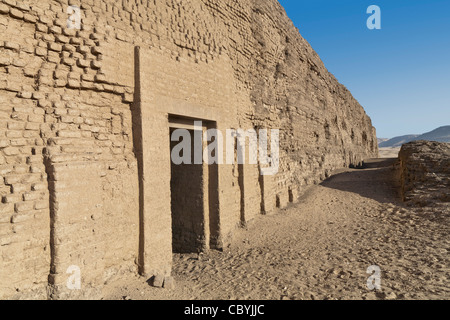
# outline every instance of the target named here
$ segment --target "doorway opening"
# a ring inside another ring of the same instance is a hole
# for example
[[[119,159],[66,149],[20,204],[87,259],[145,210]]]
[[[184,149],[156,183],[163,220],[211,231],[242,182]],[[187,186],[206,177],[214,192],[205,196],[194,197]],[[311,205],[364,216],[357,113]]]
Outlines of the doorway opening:
[[[211,248],[217,248],[217,243],[219,230],[218,203],[218,174],[217,165],[209,165],[203,161],[199,164],[195,164],[194,147],[194,138],[202,147],[203,151],[207,144],[203,139],[199,140],[208,128],[216,123],[212,122],[202,121],[202,128],[194,127],[194,119],[169,116],[170,138],[177,129],[184,129],[189,132],[190,140],[190,163],[176,164],[171,160],[171,179],[170,183],[171,193],[172,235],[172,247],[174,253],[196,253],[205,251]],[[175,141],[170,140],[170,149],[171,155],[175,147],[182,142],[182,138]],[[179,156],[186,159],[184,153],[185,149],[178,148]]]
[[[204,232],[204,194],[203,190],[204,179],[203,164],[194,164],[193,142],[191,145],[191,164],[181,164],[177,165],[171,160],[171,200],[172,222],[172,244],[174,253],[198,252],[202,251],[205,243]],[[171,152],[178,143],[171,141]],[[194,138],[194,130],[189,130],[192,142]],[[171,137],[173,132],[177,128],[170,128]]]

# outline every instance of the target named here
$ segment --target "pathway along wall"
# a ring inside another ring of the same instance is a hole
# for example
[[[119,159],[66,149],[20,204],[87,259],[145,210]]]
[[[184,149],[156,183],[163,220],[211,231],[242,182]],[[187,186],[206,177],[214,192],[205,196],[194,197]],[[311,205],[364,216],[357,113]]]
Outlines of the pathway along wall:
[[[260,176],[258,165],[218,165],[203,169],[199,199],[203,202],[203,218],[190,229],[201,249],[221,248],[229,242],[234,229],[262,213],[268,213],[295,200],[303,187],[324,180],[334,168],[360,164],[364,158],[377,156],[376,134],[370,119],[352,95],[326,69],[318,56],[298,32],[277,1],[240,0],[105,0],[99,1],[1,0],[0,5],[0,172],[0,297],[100,297],[103,283],[125,272],[139,272],[147,276],[170,274],[172,254],[170,128],[188,126],[189,119],[202,119],[206,127],[222,129],[280,129],[280,170],[276,176]],[[66,284],[70,274],[66,273],[70,266],[77,266],[81,273],[82,290],[68,290]],[[81,29],[67,29],[68,5],[81,7]]]

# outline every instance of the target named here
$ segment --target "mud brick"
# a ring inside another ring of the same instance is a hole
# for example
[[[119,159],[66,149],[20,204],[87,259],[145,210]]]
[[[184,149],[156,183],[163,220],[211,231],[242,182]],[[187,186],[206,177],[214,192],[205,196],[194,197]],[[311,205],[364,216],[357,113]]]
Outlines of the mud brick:
[[[47,51],[46,49],[41,47],[37,47],[35,50],[35,54],[38,56],[45,56],[47,55]]]
[[[10,15],[15,18],[19,19],[23,19],[24,17],[24,16],[23,12],[15,8],[11,8],[10,11]]]
[[[4,14],[8,14],[9,12],[9,7],[6,5],[2,3],[0,3],[0,13]]]
[[[52,26],[49,28],[49,32],[53,33],[54,34],[61,34],[62,32],[62,31],[61,27],[57,26]]]
[[[15,50],[19,51],[20,49],[20,45],[16,43],[8,41],[5,41],[4,44],[5,49]]]
[[[62,45],[57,43],[52,42],[48,44],[48,49],[53,51],[60,52],[62,51]]]
[[[36,25],[36,30],[40,32],[46,33],[48,32],[48,28],[47,25],[39,23],[37,24]]]
[[[26,22],[35,23],[37,21],[37,17],[31,14],[26,13],[25,15],[24,13],[24,19]]]

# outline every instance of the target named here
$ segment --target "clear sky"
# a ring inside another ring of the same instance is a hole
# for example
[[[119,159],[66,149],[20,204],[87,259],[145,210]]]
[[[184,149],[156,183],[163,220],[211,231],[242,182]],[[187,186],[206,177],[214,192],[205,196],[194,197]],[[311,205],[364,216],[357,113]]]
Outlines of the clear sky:
[[[302,35],[319,55],[327,68],[340,82],[346,86],[365,109],[377,130],[377,137],[389,138],[400,135],[425,133],[443,125],[450,125],[450,0],[444,0],[289,0],[279,0]],[[370,15],[365,12],[370,5],[378,5],[381,10],[381,30],[368,30],[366,23]]]

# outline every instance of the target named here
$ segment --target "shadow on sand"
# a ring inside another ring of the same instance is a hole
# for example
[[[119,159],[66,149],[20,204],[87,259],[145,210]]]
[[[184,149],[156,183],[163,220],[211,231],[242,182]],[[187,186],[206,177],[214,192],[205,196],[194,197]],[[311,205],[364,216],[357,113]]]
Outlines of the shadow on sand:
[[[399,204],[401,201],[399,194],[399,183],[396,177],[394,166],[396,162],[396,158],[389,158],[387,159],[371,159],[365,162],[362,169],[351,169],[348,171],[336,174],[321,183],[322,186],[329,188],[358,194],[363,197],[373,199],[381,203],[394,203]]]

